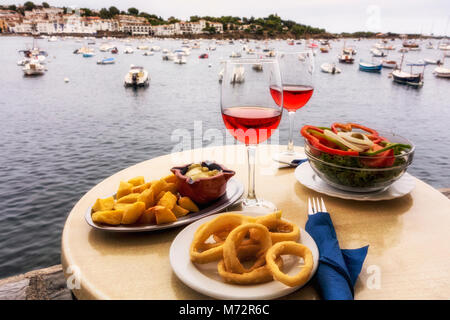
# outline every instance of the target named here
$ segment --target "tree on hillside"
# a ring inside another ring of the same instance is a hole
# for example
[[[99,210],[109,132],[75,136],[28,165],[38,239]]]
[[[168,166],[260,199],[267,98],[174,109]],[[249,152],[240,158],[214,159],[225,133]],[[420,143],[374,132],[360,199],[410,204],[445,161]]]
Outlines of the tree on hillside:
[[[110,19],[111,17],[109,10],[105,8],[102,8],[99,13],[100,18],[105,19]]]
[[[110,16],[113,17],[116,15],[119,15],[120,13],[119,9],[117,7],[113,6],[112,5],[109,9]]]
[[[17,9],[16,5],[9,5],[8,8],[9,10],[16,11]]]
[[[43,2],[42,5],[44,8],[49,8],[50,6],[47,2]]]
[[[168,18],[168,23],[172,24],[175,23],[179,22],[181,21],[173,16],[172,16]]]
[[[34,3],[30,1],[28,1],[24,3],[24,10],[26,11],[30,11],[34,9],[36,7]]]
[[[139,10],[133,7],[129,8],[128,9],[128,13],[131,15],[137,15],[139,14]]]

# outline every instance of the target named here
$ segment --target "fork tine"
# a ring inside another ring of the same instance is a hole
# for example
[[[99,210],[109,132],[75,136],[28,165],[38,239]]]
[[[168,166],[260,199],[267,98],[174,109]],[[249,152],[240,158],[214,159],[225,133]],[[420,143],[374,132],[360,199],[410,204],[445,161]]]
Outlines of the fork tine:
[[[326,209],[324,201],[322,197],[321,198],[322,208],[322,212],[327,212],[327,209]]]
[[[310,215],[314,214],[313,209],[312,211],[311,200],[312,199],[308,198],[308,215]]]
[[[318,212],[321,212],[322,210],[320,202],[318,196],[316,199],[317,202]]]

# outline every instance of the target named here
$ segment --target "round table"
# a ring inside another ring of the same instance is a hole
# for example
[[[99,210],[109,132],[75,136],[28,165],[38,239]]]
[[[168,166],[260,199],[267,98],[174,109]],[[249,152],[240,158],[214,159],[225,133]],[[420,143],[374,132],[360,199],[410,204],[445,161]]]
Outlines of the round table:
[[[370,245],[367,257],[355,288],[355,299],[448,299],[450,295],[450,201],[436,189],[417,179],[415,189],[408,195],[394,200],[375,202],[361,202],[324,196],[306,188],[295,179],[292,168],[278,169],[278,164],[272,161],[271,154],[286,147],[280,146],[259,145],[257,154],[256,192],[259,196],[275,203],[283,212],[283,216],[304,228],[307,218],[307,198],[314,196],[322,196],[331,215],[341,248],[354,248]],[[172,166],[203,160],[214,160],[236,171],[235,178],[247,185],[246,149],[243,145],[231,145],[178,152],[139,163],[115,174],[95,186],[78,201],[67,218],[62,237],[62,262],[66,277],[73,284],[80,284],[72,290],[78,299],[203,299],[208,298],[184,285],[172,271],[169,261],[169,250],[172,240],[182,228],[178,228],[148,233],[108,233],[92,229],[86,222],[84,216],[87,209],[100,197],[104,197],[115,192],[120,182],[142,174],[146,180],[158,179],[168,174]],[[290,299],[320,299],[319,294],[311,284],[284,298]]]

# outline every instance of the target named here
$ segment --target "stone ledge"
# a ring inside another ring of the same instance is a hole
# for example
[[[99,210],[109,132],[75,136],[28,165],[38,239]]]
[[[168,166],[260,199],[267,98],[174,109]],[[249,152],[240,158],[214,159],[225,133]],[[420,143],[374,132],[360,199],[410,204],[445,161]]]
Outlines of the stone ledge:
[[[70,290],[67,288],[61,264],[46,268],[32,271],[27,273],[0,280],[0,300],[70,300],[74,299]]]
[[[67,288],[61,264],[46,268],[32,271],[27,273],[3,279],[0,279],[0,300],[71,300],[75,299],[70,290]],[[438,190],[450,199],[450,188],[446,188]]]

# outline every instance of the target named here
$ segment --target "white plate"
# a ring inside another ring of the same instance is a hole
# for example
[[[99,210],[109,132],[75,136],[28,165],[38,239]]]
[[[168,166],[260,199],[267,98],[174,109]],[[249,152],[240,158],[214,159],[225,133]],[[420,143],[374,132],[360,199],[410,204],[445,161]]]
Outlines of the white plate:
[[[294,174],[297,180],[306,187],[320,193],[339,198],[361,201],[374,201],[389,200],[401,197],[411,192],[415,186],[415,179],[410,174],[406,173],[398,180],[393,183],[389,188],[379,191],[367,193],[354,193],[338,189],[331,186],[321,179],[313,170],[308,162],[305,162],[297,167]]]
[[[235,299],[239,300],[256,299],[272,299],[284,296],[299,289],[302,286],[294,287],[289,287],[275,280],[267,283],[252,285],[237,285],[225,283],[217,272],[217,262],[205,264],[195,264],[191,262],[189,251],[194,234],[200,225],[210,220],[214,219],[218,215],[214,215],[203,218],[189,225],[178,234],[172,243],[169,256],[171,265],[174,272],[182,282],[193,289],[205,295],[219,299]],[[300,228],[301,237],[298,242],[303,244],[311,250],[313,257],[313,269],[309,278],[310,280],[317,270],[319,256],[319,252],[315,242],[311,236],[304,230]],[[295,275],[300,269],[300,259],[291,256],[283,257],[284,266],[283,271],[291,275]],[[261,214],[245,212],[245,215],[256,216],[260,216]]]
[[[111,232],[149,232],[178,227],[185,225],[209,215],[215,214],[222,211],[235,203],[242,195],[244,191],[244,187],[242,183],[233,178],[228,181],[225,194],[215,201],[209,204],[205,207],[200,207],[200,211],[194,213],[190,213],[183,217],[178,218],[177,221],[170,223],[158,225],[123,225],[113,226],[95,223],[92,219],[92,205],[87,209],[85,215],[85,219],[88,224],[95,229]],[[107,195],[109,196],[116,196],[115,195]]]

